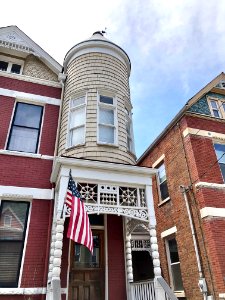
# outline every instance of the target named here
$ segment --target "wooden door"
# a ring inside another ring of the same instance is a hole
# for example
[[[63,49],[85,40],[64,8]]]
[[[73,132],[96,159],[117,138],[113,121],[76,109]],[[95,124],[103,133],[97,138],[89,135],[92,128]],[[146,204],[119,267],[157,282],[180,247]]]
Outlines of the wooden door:
[[[102,231],[92,230],[93,236],[93,244],[94,246],[93,257],[87,248],[81,245],[76,244],[72,242],[71,249],[71,262],[69,282],[69,300],[105,300],[105,279],[104,256],[104,232]]]

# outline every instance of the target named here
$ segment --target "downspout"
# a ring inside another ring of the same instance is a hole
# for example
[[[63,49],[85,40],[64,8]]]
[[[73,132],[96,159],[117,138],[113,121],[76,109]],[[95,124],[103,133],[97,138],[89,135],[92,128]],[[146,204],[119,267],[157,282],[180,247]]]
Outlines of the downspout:
[[[54,154],[54,159],[55,159],[58,153],[57,152],[58,150],[59,136],[61,124],[61,120],[62,110],[63,102],[65,87],[65,83],[67,75],[63,73],[63,69],[62,68],[62,73],[59,73],[58,78],[62,86],[61,96],[61,100],[59,114],[57,130],[56,137],[55,147]]]
[[[190,224],[192,237],[194,245],[194,247],[197,263],[198,270],[199,276],[199,280],[198,284],[201,292],[202,292],[204,299],[205,300],[207,299],[207,287],[205,278],[203,276],[200,260],[199,252],[198,250],[196,237],[194,229],[193,222],[192,218],[188,201],[187,196],[187,191],[189,191],[189,188],[185,188],[184,186],[180,186],[180,189],[183,195],[187,210],[189,220]]]
[[[206,257],[209,270],[211,280],[212,284],[212,289],[214,297],[215,296],[215,292],[211,269],[209,260],[208,259],[207,252],[205,247],[205,243],[202,230],[201,224],[201,220],[199,217],[199,212],[197,208],[196,207],[196,199],[192,189],[192,193],[195,201],[195,206],[198,217],[199,224],[201,232],[201,236],[203,241],[203,245]],[[184,155],[186,163],[186,165],[190,182],[190,187],[193,187],[192,186],[192,181],[191,174],[189,168],[188,162],[187,155],[184,143],[184,139],[181,131],[180,124],[178,121],[177,125],[179,129],[182,144],[183,152],[184,150]],[[185,189],[186,199],[187,201],[187,193],[186,195],[187,190],[190,190],[190,188],[189,189]],[[207,299],[207,294],[204,294],[204,299]],[[189,208],[188,200],[186,206],[188,205]],[[193,226],[193,222],[192,220],[192,224]],[[201,289],[200,289],[201,291],[203,290]],[[189,211],[190,213],[190,208]],[[206,288],[207,290],[207,285]]]

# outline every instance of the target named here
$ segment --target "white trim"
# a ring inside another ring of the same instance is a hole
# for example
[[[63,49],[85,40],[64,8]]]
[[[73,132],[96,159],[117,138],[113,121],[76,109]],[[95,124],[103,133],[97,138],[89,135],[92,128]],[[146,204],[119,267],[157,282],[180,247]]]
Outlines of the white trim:
[[[177,227],[175,226],[172,227],[162,232],[161,233],[161,238],[164,238],[177,232]]]
[[[22,286],[21,285],[21,283],[23,272],[24,262],[27,248],[28,234],[29,232],[30,222],[32,207],[32,201],[26,201],[30,203],[29,210],[29,212],[27,220],[26,232],[23,246],[23,252],[21,261],[19,277],[18,282],[18,287]]]
[[[198,188],[204,188],[219,189],[225,189],[225,184],[212,183],[206,182],[199,182],[195,184],[195,187]]]
[[[24,65],[24,60],[22,59],[18,59],[11,57],[3,55],[0,55],[0,60],[4,62],[8,63],[8,66],[6,71],[0,70],[0,72],[4,72],[8,73],[15,74],[19,75],[22,74],[23,69]],[[14,64],[16,64],[21,66],[20,71],[20,73],[19,74],[11,72],[12,66]]]
[[[225,293],[219,293],[219,298],[221,299],[225,299]]]
[[[57,157],[55,160],[51,177],[51,182],[57,182],[57,178],[65,176],[67,179],[66,184],[68,183],[69,169],[72,169],[72,173],[74,177],[78,181],[87,180],[87,182],[94,181],[96,183],[100,182],[102,185],[105,181],[107,185],[108,183],[118,184],[125,184],[131,186],[134,184],[138,187],[145,187],[146,184],[151,185],[152,183],[152,176],[156,174],[156,170],[150,168],[128,165],[119,164],[97,161],[91,161],[91,160]]]
[[[41,122],[39,132],[38,139],[38,143],[36,153],[39,153],[40,148],[41,144],[42,137],[42,133],[44,125],[45,112],[46,110],[45,106],[42,107]]]
[[[225,138],[225,134],[220,133],[211,131],[202,130],[194,128],[188,128],[190,127],[186,128],[183,132],[183,136],[185,137],[190,134],[193,135],[195,135],[205,137],[211,138],[219,140],[223,140],[224,142]]]
[[[175,296],[178,298],[183,297],[181,298],[185,297],[185,292],[183,291],[174,291]]]
[[[208,207],[205,207],[200,210],[201,218],[212,217],[218,217],[225,218],[225,208]]]
[[[53,160],[54,158],[54,156],[44,155],[34,153],[30,153],[24,152],[15,151],[0,149],[0,155],[6,155],[19,156],[23,157],[36,158],[48,160]]]
[[[24,75],[21,74],[7,73],[3,71],[0,71],[0,76],[14,79],[22,81],[35,83],[37,84],[49,86],[58,88],[62,88],[62,87],[61,83],[53,81],[42,79],[37,78]]]
[[[29,288],[0,288],[0,295],[31,295],[46,294],[46,288],[44,287],[31,287]]]
[[[170,196],[166,198],[158,203],[158,207],[159,207],[165,203],[169,201],[170,201],[171,197],[170,199]]]
[[[12,90],[1,88],[0,89],[0,95],[9,97],[16,98],[20,101],[28,101],[29,103],[44,104],[48,104],[60,106],[61,102],[62,101],[58,98],[56,98],[44,96],[28,93]]]
[[[59,63],[55,60],[45,51],[22,31],[16,26],[9,26],[5,27],[2,27],[1,30],[0,45],[3,47],[12,49],[23,53],[27,53],[35,55],[37,57],[45,64],[54,72],[58,74],[61,71],[62,67]],[[5,37],[10,34],[15,38],[11,40]]]
[[[0,295],[35,295],[46,294],[47,292],[47,288],[45,287],[31,287],[27,288],[0,288]],[[65,288],[61,288],[61,294],[66,294],[66,290]]]
[[[46,189],[36,188],[26,187],[8,186],[4,186],[0,185],[0,197],[1,199],[5,199],[5,198],[9,199],[9,198],[13,200],[14,199],[37,199],[48,200],[52,200],[52,189]]]
[[[152,168],[154,168],[160,164],[165,158],[165,154],[163,154],[152,164]]]

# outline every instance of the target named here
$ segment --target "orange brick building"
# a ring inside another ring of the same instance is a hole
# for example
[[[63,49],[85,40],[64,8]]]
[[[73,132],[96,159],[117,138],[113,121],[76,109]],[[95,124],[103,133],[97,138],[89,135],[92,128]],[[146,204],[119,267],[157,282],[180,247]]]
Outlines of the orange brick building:
[[[157,225],[157,231],[162,270],[163,274],[174,291],[178,298],[191,300],[210,299],[225,299],[225,261],[224,257],[225,249],[225,159],[225,76],[223,72],[187,102],[185,106],[152,144],[148,148],[138,160],[138,166],[154,167],[158,170],[158,174],[153,181],[153,194]]]

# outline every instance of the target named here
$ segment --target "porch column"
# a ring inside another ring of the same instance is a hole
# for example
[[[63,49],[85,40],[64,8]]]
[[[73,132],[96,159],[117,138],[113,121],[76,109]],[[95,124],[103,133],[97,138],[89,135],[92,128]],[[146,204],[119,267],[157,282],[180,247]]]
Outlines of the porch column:
[[[47,299],[61,300],[61,282],[60,278],[61,270],[61,262],[63,242],[64,222],[64,217],[62,214],[63,207],[64,205],[64,201],[67,189],[68,181],[68,177],[63,175],[60,179],[59,186],[58,199],[55,199],[55,204],[56,206],[54,211],[55,223],[54,221],[55,227],[55,231],[53,228],[52,236],[51,251],[49,269],[49,278],[51,281],[50,295]]]
[[[48,300],[52,299],[52,290],[51,283],[52,279],[53,263],[54,256],[55,244],[55,236],[56,226],[56,222],[57,221],[53,220],[52,227],[51,242],[50,249],[49,262],[49,266],[47,282],[47,295],[46,299]]]
[[[155,274],[154,283],[156,299],[157,300],[162,300],[166,299],[165,297],[165,293],[161,285],[157,282],[157,277],[161,277],[161,272],[160,261],[159,256],[157,238],[156,229],[156,222],[154,206],[152,190],[152,186],[148,185],[146,187],[146,199],[148,211],[149,220],[149,224],[148,224],[150,231],[150,244],[152,255],[153,260],[154,276]]]
[[[126,217],[125,221],[126,223],[126,241],[125,245],[126,249],[126,263],[127,277],[128,283],[133,282],[133,272],[132,261],[132,257],[131,240],[131,234],[128,233],[127,226],[128,221]]]

